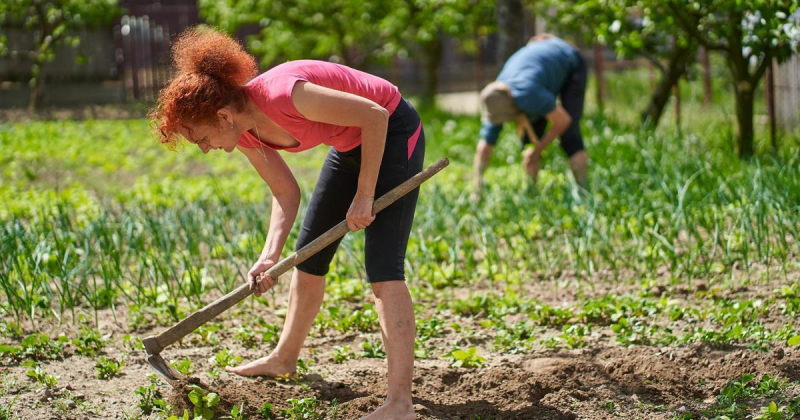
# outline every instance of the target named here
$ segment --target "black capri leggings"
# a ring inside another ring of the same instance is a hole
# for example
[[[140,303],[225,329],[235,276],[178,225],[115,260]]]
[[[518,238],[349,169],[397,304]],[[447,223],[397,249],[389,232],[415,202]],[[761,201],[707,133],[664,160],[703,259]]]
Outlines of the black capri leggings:
[[[311,198],[296,246],[297,250],[304,246],[344,219],[355,195],[361,162],[361,145],[347,152],[339,152],[331,148],[325,160]],[[365,257],[367,280],[371,283],[392,280],[404,280],[404,258],[413,220],[419,189],[417,188],[377,214],[375,220],[366,228]],[[377,181],[375,197],[379,197],[422,170],[425,148],[424,134],[419,115],[410,103],[403,98],[389,119],[386,143]],[[325,275],[341,240],[338,240],[297,266],[299,270],[314,275]]]

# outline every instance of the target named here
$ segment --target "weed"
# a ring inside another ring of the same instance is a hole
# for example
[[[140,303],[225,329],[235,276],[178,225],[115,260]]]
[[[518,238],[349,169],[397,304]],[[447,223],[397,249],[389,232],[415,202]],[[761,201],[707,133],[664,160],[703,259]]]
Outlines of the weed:
[[[193,385],[191,390],[188,395],[189,400],[193,406],[192,410],[194,418],[200,417],[205,420],[210,420],[215,416],[216,412],[215,407],[220,401],[218,393],[208,392],[197,386]]]
[[[384,350],[380,341],[376,341],[369,339],[367,339],[360,344],[361,351],[359,353],[359,357],[366,358],[386,358],[386,354]]]
[[[113,359],[107,358],[105,356],[101,356],[98,360],[95,365],[96,370],[98,371],[97,378],[107,380],[112,378],[118,374],[124,365],[124,360],[117,361]]]
[[[156,412],[161,413],[169,412],[169,406],[164,399],[155,382],[154,378],[150,378],[150,384],[146,386],[141,386],[134,391],[135,394],[139,396],[139,400],[136,406],[141,409],[142,413],[146,415]]]
[[[451,363],[454,367],[477,368],[481,367],[486,360],[484,357],[477,355],[477,347],[471,347],[465,350],[457,348],[442,356],[451,359]]]
[[[281,410],[281,414],[288,419],[306,419],[313,420],[322,419],[322,413],[320,413],[320,402],[314,397],[308,397],[300,399],[288,399],[287,402],[289,402],[291,406],[289,408]]]
[[[63,357],[64,346],[68,339],[64,336],[59,336],[56,341],[52,341],[47,335],[40,333],[36,333],[27,336],[21,341],[19,346],[0,346],[0,354],[7,357],[17,360],[29,359],[34,360],[57,360]]]
[[[214,367],[223,369],[229,366],[234,366],[242,361],[242,357],[238,356],[233,356],[228,349],[223,349],[210,358],[208,362],[213,363]]]
[[[84,356],[96,356],[102,351],[109,336],[101,336],[97,330],[84,326],[81,329],[81,334],[72,340],[72,344],[76,348],[75,353]]]
[[[353,357],[351,350],[350,352],[351,346],[346,346],[343,347],[339,346],[334,346],[332,359],[334,364],[340,364],[345,362]]]
[[[274,409],[272,404],[268,402],[264,402],[261,407],[257,411],[259,415],[261,415],[263,419],[268,420],[276,419],[275,418]]]
[[[57,377],[47,374],[41,366],[37,364],[26,372],[26,375],[32,379],[36,382],[48,388],[55,388],[57,381]]]
[[[186,355],[183,359],[170,361],[171,366],[175,368],[179,372],[184,375],[191,375],[194,371],[193,365],[190,359]]]

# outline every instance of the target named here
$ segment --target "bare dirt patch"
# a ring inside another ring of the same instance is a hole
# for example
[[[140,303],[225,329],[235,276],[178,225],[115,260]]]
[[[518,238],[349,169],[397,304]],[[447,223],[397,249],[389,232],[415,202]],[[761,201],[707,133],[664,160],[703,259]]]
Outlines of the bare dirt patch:
[[[746,373],[775,376],[800,382],[800,348],[778,344],[765,351],[753,351],[744,346],[715,347],[701,342],[684,345],[624,347],[616,343],[607,326],[596,326],[585,347],[577,349],[552,349],[538,345],[524,354],[504,354],[493,348],[489,337],[470,341],[487,360],[480,369],[456,368],[442,355],[458,343],[465,343],[463,334],[446,327],[443,335],[431,340],[428,357],[417,360],[414,382],[414,404],[419,419],[495,418],[602,419],[611,417],[669,419],[676,413],[700,413],[713,404],[722,387]],[[210,375],[213,356],[224,348],[248,361],[266,354],[272,346],[262,343],[253,348],[245,347],[233,337],[240,325],[262,318],[269,324],[281,325],[280,308],[246,304],[222,316],[217,344],[203,343],[195,334],[161,352],[167,362],[188,357],[193,363],[192,383],[168,384],[162,380],[158,389],[177,415],[190,406],[187,395],[192,384],[220,395],[219,415],[227,415],[233,406],[243,407],[246,418],[259,418],[258,409],[266,402],[272,404],[276,413],[291,407],[290,399],[315,398],[327,415],[345,419],[361,417],[381,405],[386,393],[386,360],[356,356],[358,344],[367,339],[377,339],[378,333],[315,331],[301,357],[311,365],[309,371],[296,380],[280,381],[263,378],[240,378],[221,371],[217,376]],[[28,368],[7,360],[0,367],[0,404],[7,406],[13,401],[12,413],[18,418],[158,418],[157,414],[143,415],[137,405],[140,399],[133,391],[150,383],[148,376],[152,374],[143,350],[131,350],[123,342],[124,334],[144,337],[161,331],[163,327],[148,327],[134,332],[128,325],[128,312],[119,307],[115,317],[109,309],[99,314],[101,332],[112,334],[104,351],[105,356],[125,359],[122,374],[109,380],[96,379],[95,358],[76,355],[74,345],[67,344],[64,359],[40,362],[46,372],[59,378],[56,388],[48,391],[25,376]],[[699,305],[705,295],[696,293],[715,288],[665,284],[661,293],[688,305]],[[554,295],[541,295],[542,300],[577,305],[585,298],[599,296],[601,291],[578,293],[555,287],[540,290],[554,290]],[[786,279],[777,279],[771,284],[748,284],[738,293],[751,299],[766,298]],[[60,331],[73,338],[79,331],[68,319],[64,324],[37,327],[54,338]],[[353,358],[337,364],[333,361],[334,346],[347,346],[353,347]],[[445,325],[455,322],[477,325],[477,321],[459,317],[448,311],[441,312]],[[780,313],[772,310],[764,319],[778,326],[792,322]],[[359,308],[370,308],[368,295],[361,301],[340,303]],[[542,327],[542,338],[561,332],[559,327]],[[4,344],[19,344],[19,339],[4,338]],[[274,301],[283,303],[286,296],[279,294]],[[800,391],[796,387],[792,391],[796,397]],[[418,313],[419,320],[428,314]]]

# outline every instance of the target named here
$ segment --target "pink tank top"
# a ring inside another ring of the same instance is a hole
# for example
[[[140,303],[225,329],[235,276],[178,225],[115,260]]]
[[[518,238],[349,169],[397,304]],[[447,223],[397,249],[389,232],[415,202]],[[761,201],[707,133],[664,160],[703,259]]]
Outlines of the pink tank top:
[[[354,94],[371,100],[387,109],[391,115],[402,98],[396,86],[381,78],[344,66],[329,62],[310,60],[299,60],[284,63],[275,67],[251,80],[244,88],[249,99],[269,118],[292,135],[301,144],[293,148],[285,148],[263,143],[246,130],[239,139],[239,145],[246,148],[265,146],[290,152],[300,152],[322,144],[330,145],[340,152],[346,152],[361,144],[361,128],[340,126],[308,120],[295,108],[291,98],[293,87],[297,81],[305,81],[329,88]]]

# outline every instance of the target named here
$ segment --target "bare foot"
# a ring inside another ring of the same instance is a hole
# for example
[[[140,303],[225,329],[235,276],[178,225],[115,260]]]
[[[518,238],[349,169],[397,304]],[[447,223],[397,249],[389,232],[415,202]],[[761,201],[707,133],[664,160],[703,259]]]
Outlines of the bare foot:
[[[296,363],[289,363],[283,362],[273,355],[269,355],[258,359],[244,365],[233,367],[226,367],[225,370],[230,373],[234,373],[243,376],[265,376],[277,378],[278,377],[291,377],[295,375],[296,371]]]
[[[387,402],[369,415],[361,418],[361,420],[379,420],[377,419],[386,420],[411,420],[415,419],[415,415],[413,405],[410,403],[402,404],[404,403],[389,403]]]

